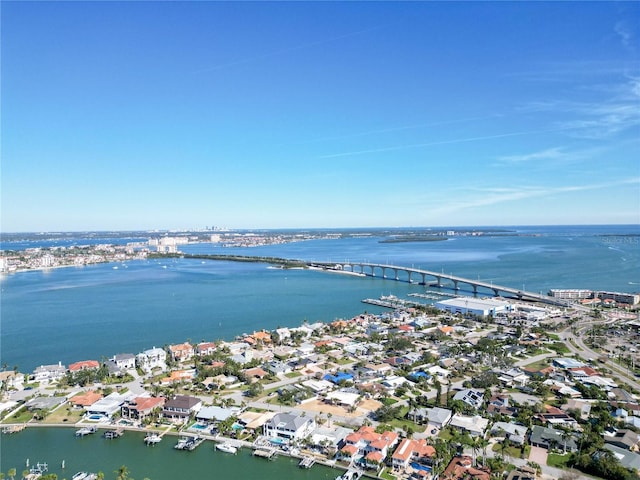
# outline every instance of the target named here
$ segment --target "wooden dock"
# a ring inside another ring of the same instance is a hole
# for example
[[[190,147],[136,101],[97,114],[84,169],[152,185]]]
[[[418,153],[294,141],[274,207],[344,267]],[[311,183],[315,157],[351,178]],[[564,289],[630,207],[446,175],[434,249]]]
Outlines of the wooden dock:
[[[112,430],[108,430],[104,433],[104,437],[108,439],[113,439],[121,437],[124,433],[124,429],[122,428],[117,428],[119,429]]]
[[[315,464],[315,458],[310,456],[306,456],[301,459],[298,466],[301,468],[309,469],[310,468]]]
[[[272,448],[264,447],[258,447],[253,451],[253,455],[256,456],[263,458],[271,459],[276,457],[277,453],[276,449]]]

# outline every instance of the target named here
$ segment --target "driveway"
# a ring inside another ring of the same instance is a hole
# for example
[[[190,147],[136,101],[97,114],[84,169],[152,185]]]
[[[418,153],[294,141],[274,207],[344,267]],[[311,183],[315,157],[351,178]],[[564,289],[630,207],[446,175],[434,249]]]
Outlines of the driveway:
[[[541,447],[531,446],[531,448],[528,460],[536,463],[542,466],[544,466],[547,464],[548,450]]]

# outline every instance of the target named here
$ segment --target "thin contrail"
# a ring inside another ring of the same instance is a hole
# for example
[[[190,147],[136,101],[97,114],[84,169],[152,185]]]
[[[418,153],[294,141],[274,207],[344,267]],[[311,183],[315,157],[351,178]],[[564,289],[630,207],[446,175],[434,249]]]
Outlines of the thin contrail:
[[[560,129],[555,129],[537,130],[517,132],[485,136],[449,140],[425,143],[403,145],[373,149],[348,152],[324,155],[317,157],[322,159],[361,155],[371,153],[376,153],[401,150],[406,149],[461,143],[509,137],[535,134],[542,133],[546,133],[559,130]]]
[[[382,25],[344,34],[338,36],[285,48],[246,58],[201,69],[193,72],[195,74],[218,70],[244,64],[270,57],[279,55],[328,43],[350,37],[359,35],[382,28]]]
[[[403,126],[386,128],[366,131],[349,134],[323,137],[302,142],[303,143],[311,143],[360,137],[384,133],[428,127],[439,126],[480,120],[484,120],[492,118],[503,117],[503,114],[493,114],[485,116],[469,117],[460,119],[446,120],[435,122],[425,123]]]

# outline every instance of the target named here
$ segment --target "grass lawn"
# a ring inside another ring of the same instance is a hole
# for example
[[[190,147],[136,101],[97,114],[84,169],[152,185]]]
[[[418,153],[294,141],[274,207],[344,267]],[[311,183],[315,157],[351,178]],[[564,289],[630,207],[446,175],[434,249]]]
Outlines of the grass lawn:
[[[513,458],[528,458],[530,450],[530,446],[528,444],[525,448],[524,453],[521,453],[520,447],[512,446],[507,447],[504,451],[504,455]],[[502,454],[502,448],[500,443],[495,443],[492,448],[492,451],[497,452]]]
[[[4,419],[2,423],[24,423],[30,421],[33,417],[33,412],[28,411],[24,411],[22,412],[20,411],[14,415]]]
[[[82,415],[82,410],[77,410],[69,409],[62,407],[49,414],[41,423],[50,424],[55,424],[64,423],[73,424],[77,422],[81,419]]]
[[[388,480],[396,480],[396,478],[395,476],[388,473],[388,469],[386,467],[380,474],[380,478]]]
[[[536,362],[533,362],[529,364],[523,365],[523,367],[526,367],[536,369],[541,369],[546,367],[550,365],[549,361],[547,359],[543,359]]]
[[[285,374],[286,377],[289,378],[296,378],[303,375],[301,373],[296,371],[297,372],[290,372]]]
[[[556,453],[549,453],[547,460],[547,465],[554,467],[560,468],[564,468],[567,466],[566,464],[570,458],[570,454],[565,455]]]

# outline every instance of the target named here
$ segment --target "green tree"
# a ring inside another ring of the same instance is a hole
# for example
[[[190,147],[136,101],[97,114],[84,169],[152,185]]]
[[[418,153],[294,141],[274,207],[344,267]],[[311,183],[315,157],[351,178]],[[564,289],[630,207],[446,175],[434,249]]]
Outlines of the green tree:
[[[116,480],[129,480],[129,472],[128,468],[124,465],[123,465],[117,469],[114,473],[116,473]]]

